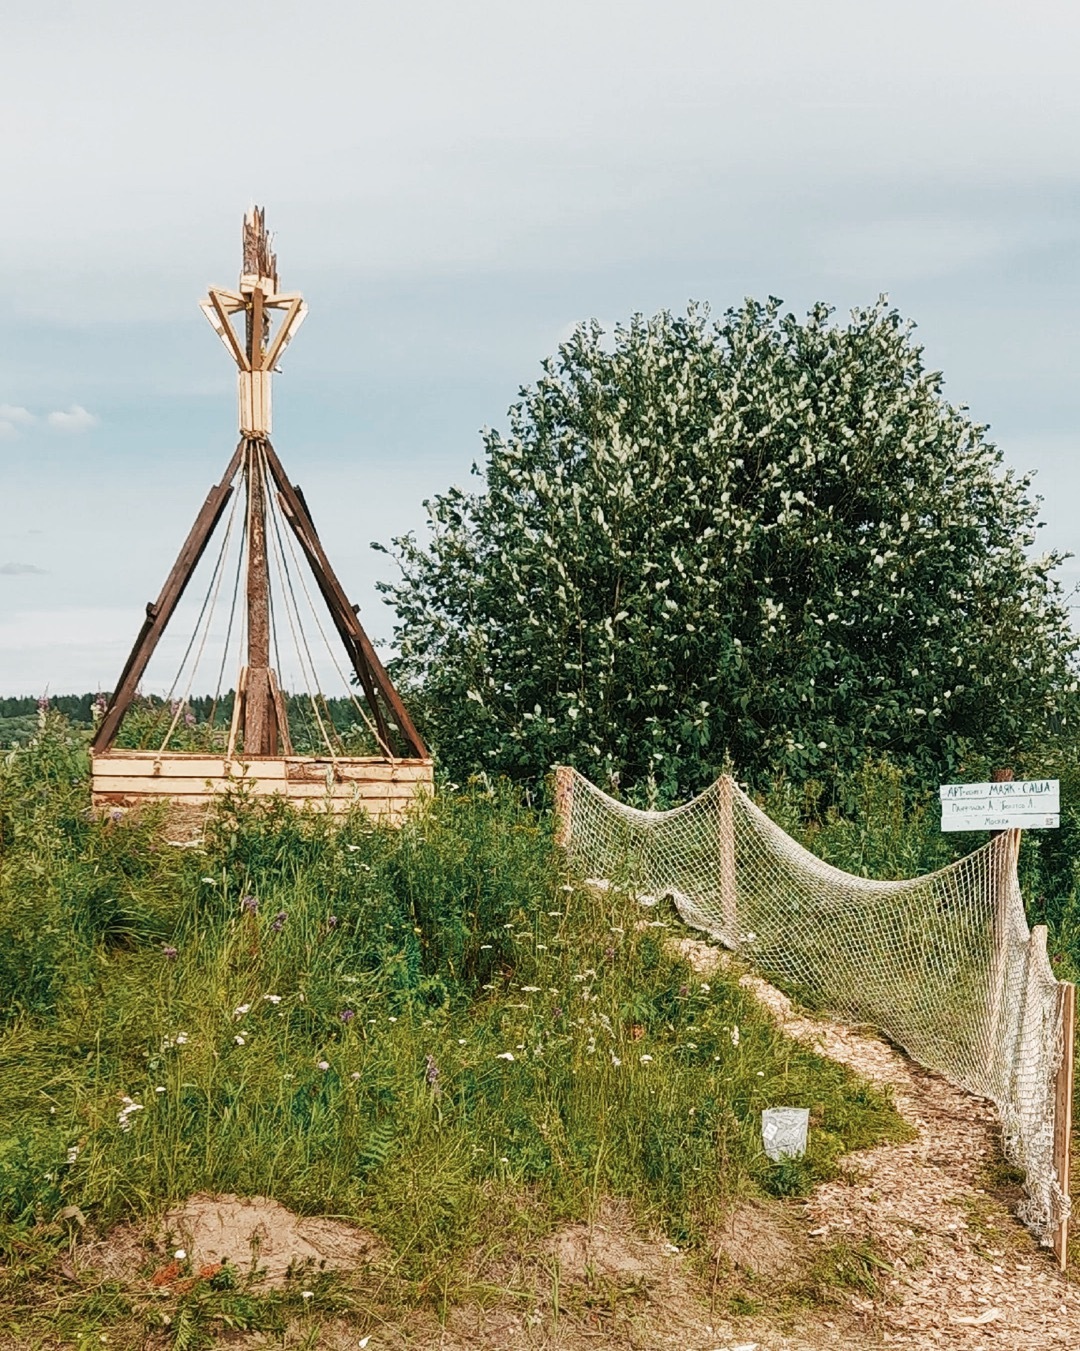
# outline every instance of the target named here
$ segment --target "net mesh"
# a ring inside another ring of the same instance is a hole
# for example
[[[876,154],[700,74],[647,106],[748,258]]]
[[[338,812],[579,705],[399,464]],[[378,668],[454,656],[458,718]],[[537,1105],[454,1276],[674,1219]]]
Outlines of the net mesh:
[[[1020,1217],[1045,1245],[1070,1208],[1057,1180],[1054,1162],[1055,1078],[1062,1054],[1061,988],[1047,959],[1045,926],[1028,929],[1016,871],[1018,832],[1009,832],[941,871],[906,881],[873,881],[846,873],[818,859],[767,817],[726,775],[691,802],[666,812],[638,810],[617,802],[572,770],[560,769],[557,781],[561,840],[582,875],[619,884],[644,901],[670,896],[681,918],[742,955],[759,970],[840,1016],[877,1026],[917,1062],[995,1104],[1001,1122],[1006,1156],[1024,1173],[1026,1194]]]

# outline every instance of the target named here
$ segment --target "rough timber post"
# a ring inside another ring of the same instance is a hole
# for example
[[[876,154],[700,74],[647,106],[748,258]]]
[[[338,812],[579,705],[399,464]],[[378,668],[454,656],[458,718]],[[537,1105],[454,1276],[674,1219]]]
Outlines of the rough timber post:
[[[992,953],[989,977],[987,1030],[988,1048],[992,1051],[1000,1045],[1000,1022],[1004,1011],[1010,931],[1011,900],[1015,883],[1021,838],[1020,830],[991,831],[992,850],[992,894],[991,935]],[[991,782],[1011,782],[1014,776],[1013,769],[1005,767],[992,771]]]
[[[242,272],[237,292],[212,287],[201,307],[238,366],[238,417],[242,441],[247,502],[247,570],[246,585],[248,647],[242,713],[244,755],[274,756],[280,745],[289,749],[288,727],[281,722],[284,702],[277,694],[276,680],[270,668],[270,625],[266,527],[266,450],[271,429],[271,376],[277,361],[307,312],[300,294],[278,294],[277,258],[271,249],[263,211],[255,207],[244,219]],[[277,311],[283,315],[276,335],[271,336],[271,313]],[[243,314],[243,338],[233,326],[232,318]]]
[[[555,844],[560,848],[568,850],[572,836],[573,770],[566,766],[556,766],[554,773]]]
[[[736,865],[734,819],[734,780],[730,774],[723,774],[719,780],[718,863],[718,876],[724,941],[733,949],[737,949],[739,943],[737,908]]]
[[[243,721],[245,755],[273,755],[277,748],[277,712],[270,685],[270,639],[269,584],[266,541],[266,499],[261,442],[271,430],[270,381],[264,366],[269,329],[269,312],[264,302],[277,293],[277,267],[262,213],[256,210],[245,216],[243,232],[243,259],[239,290],[244,300],[244,326],[246,367],[239,372],[239,416],[242,434],[247,438],[245,472],[247,495],[247,674]]]
[[[274,755],[277,750],[277,714],[270,683],[270,639],[269,586],[266,545],[266,511],[265,490],[259,442],[248,441],[245,469],[248,504],[248,559],[246,583],[248,618],[247,643],[247,677],[244,704],[244,751],[246,755]]]

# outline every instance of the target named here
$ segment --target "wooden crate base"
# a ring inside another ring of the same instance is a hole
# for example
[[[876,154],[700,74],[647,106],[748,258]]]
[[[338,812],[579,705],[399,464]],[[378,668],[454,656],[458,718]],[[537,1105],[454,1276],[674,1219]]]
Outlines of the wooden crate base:
[[[224,757],[198,753],[184,754],[112,749],[92,756],[92,799],[95,806],[125,808],[163,800],[190,807],[206,807],[224,790],[241,787],[255,796],[281,795],[293,802],[340,815],[358,806],[383,823],[397,824],[416,799],[433,792],[433,767],[430,759],[390,761],[374,757],[323,759],[311,757]]]

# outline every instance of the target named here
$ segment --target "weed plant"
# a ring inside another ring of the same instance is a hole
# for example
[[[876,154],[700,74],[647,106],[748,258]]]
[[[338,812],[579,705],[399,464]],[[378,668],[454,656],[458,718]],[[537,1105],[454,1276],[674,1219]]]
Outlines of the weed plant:
[[[730,973],[702,979],[664,941],[679,925],[617,891],[588,888],[566,874],[546,818],[500,787],[442,793],[398,830],[378,828],[360,813],[340,822],[236,794],[224,799],[199,849],[171,846],[158,813],[94,816],[89,807],[84,752],[58,716],[46,713],[32,743],[3,760],[0,784],[0,1250],[9,1253],[74,1211],[99,1230],[203,1190],[269,1195],[300,1212],[343,1215],[376,1230],[391,1252],[394,1271],[418,1297],[447,1285],[482,1235],[588,1217],[606,1194],[624,1198],[679,1245],[699,1245],[740,1193],[799,1194],[833,1172],[842,1152],[901,1134],[905,1128],[887,1099],[833,1062],[786,1038]],[[797,1167],[771,1164],[761,1149],[760,1111],[775,1104],[811,1109],[810,1151]]]

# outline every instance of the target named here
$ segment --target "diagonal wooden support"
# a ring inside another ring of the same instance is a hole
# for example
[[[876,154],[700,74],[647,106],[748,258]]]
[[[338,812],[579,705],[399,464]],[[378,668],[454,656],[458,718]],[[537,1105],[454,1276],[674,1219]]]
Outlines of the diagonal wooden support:
[[[302,548],[340,634],[353,660],[353,664],[375,718],[380,737],[389,741],[390,733],[377,696],[386,702],[411,756],[426,759],[429,753],[336,576],[322,546],[310,517],[297,491],[289,482],[270,442],[263,440],[266,459],[279,494],[284,515]]]
[[[233,491],[233,483],[240,466],[245,444],[241,440],[220,483],[211,490],[204,503],[156,602],[147,605],[145,619],[91,745],[92,752],[100,753],[108,750],[133,699],[139,683],[159,640],[184,592]]]

